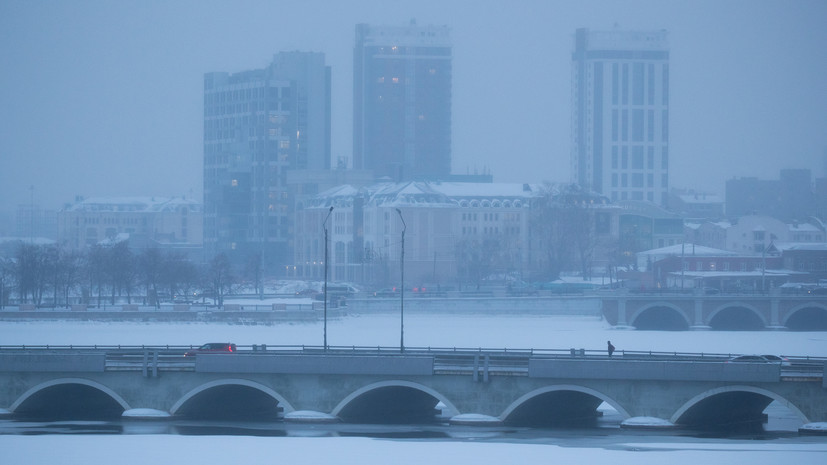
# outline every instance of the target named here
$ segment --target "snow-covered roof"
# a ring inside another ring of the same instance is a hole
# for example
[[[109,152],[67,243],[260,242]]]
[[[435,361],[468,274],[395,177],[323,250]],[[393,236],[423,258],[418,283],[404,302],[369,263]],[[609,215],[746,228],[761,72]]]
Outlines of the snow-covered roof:
[[[393,207],[409,206],[419,204],[426,204],[430,207],[455,206],[464,200],[476,199],[481,201],[487,199],[492,201],[520,199],[524,201],[543,195],[544,186],[537,184],[503,183],[477,183],[410,181],[404,183],[382,182],[360,188],[349,185],[343,185],[332,188],[318,194],[311,202],[311,208],[326,208],[330,206],[351,206],[355,197],[363,196],[366,205]]]
[[[35,237],[31,238],[27,237],[0,237],[0,244],[11,243],[25,243],[35,245],[49,245],[54,244],[57,242],[51,239],[40,237]]]
[[[790,242],[774,242],[773,244],[776,249],[780,251],[827,251],[827,243],[812,243]]]
[[[793,224],[789,224],[787,225],[790,232],[821,232],[821,229],[815,225],[808,223],[797,223]]]
[[[684,243],[641,252],[637,255],[669,255],[706,256],[735,256],[739,253],[690,243]]]
[[[761,270],[747,271],[676,271],[668,273],[674,276],[681,276],[689,278],[740,278],[769,277],[787,277],[796,274],[807,274],[790,270],[768,269],[762,272]]]
[[[681,201],[685,203],[698,204],[710,204],[723,203],[722,199],[716,194],[684,194],[678,196]]]
[[[191,211],[201,211],[201,204],[195,200],[178,197],[91,197],[66,206],[62,211],[95,212],[127,212],[144,213],[170,211],[174,211],[186,206]]]

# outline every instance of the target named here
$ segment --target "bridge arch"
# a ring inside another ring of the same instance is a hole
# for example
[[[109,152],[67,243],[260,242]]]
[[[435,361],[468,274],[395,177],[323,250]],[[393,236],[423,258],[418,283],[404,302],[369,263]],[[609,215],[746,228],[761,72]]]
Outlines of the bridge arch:
[[[52,389],[73,385],[78,386],[82,386],[88,389],[97,390],[106,396],[113,402],[123,411],[129,410],[130,406],[120,395],[108,387],[100,383],[91,380],[80,378],[58,378],[41,383],[29,389],[18,398],[9,408],[11,412],[17,412],[27,401],[34,400],[34,398]]]
[[[645,305],[636,310],[628,320],[632,326],[638,329],[683,330],[688,329],[691,324],[690,320],[684,309],[672,303],[665,301],[656,301]],[[665,308],[670,310],[668,313],[654,314],[655,310],[661,308]]]
[[[507,421],[510,416],[529,402],[542,396],[558,392],[572,392],[590,396],[595,398],[602,402],[605,402],[614,408],[625,419],[631,416],[625,408],[612,398],[599,391],[584,386],[565,384],[542,387],[529,392],[523,395],[511,403],[503,412],[499,417],[503,421]],[[593,407],[599,406],[599,403]]]
[[[707,318],[707,324],[713,329],[736,330],[749,330],[764,329],[769,326],[769,322],[764,314],[754,306],[748,303],[740,301],[734,302],[725,302],[715,308],[709,314]]]
[[[451,415],[456,415],[460,413],[454,404],[441,393],[429,387],[422,384],[404,380],[389,380],[369,384],[353,392],[346,397],[335,407],[331,413],[333,415],[339,417],[360,398],[365,395],[375,391],[401,388],[418,391],[431,397],[444,404]]]
[[[791,330],[827,330],[827,305],[817,302],[807,302],[795,306],[791,308],[781,323],[784,326]]]
[[[198,386],[188,392],[175,403],[170,410],[170,413],[174,415],[179,413],[186,404],[191,401],[199,395],[216,388],[233,387],[240,387],[249,388],[260,392],[276,401],[278,405],[282,407],[284,413],[288,413],[295,410],[293,406],[280,394],[267,386],[250,380],[229,378],[231,379],[227,379],[215,380]]]
[[[811,422],[802,411],[792,403],[783,397],[772,391],[753,386],[743,385],[731,385],[712,389],[699,394],[694,397],[681,406],[671,417],[670,421],[675,424],[681,424],[681,419],[694,409],[703,408],[701,404],[709,399],[730,394],[744,393],[760,395],[770,399],[760,410],[759,414],[765,409],[767,405],[773,401],[778,401],[788,408],[805,423]],[[726,402],[723,404],[731,406],[733,402]]]

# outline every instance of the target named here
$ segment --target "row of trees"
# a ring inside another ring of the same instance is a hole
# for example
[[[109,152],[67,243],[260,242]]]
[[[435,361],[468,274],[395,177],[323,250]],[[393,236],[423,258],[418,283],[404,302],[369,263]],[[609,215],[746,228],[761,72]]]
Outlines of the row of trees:
[[[219,305],[223,305],[223,297],[238,283],[229,261],[222,253],[207,264],[197,265],[182,254],[151,248],[136,254],[129,249],[127,241],[112,245],[97,245],[85,252],[67,250],[55,245],[21,244],[13,258],[0,258],[0,308],[5,305],[16,295],[19,302],[40,305],[66,306],[80,299],[81,303],[99,305],[105,302],[112,304],[125,298],[127,303],[141,302],[158,306],[165,297],[205,295]]]

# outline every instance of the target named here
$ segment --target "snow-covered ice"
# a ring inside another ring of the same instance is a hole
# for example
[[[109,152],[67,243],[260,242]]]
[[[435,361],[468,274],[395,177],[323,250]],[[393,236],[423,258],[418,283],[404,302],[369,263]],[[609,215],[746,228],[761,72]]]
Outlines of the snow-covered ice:
[[[316,465],[330,463],[342,465],[419,465],[424,464],[479,465],[536,464],[558,463],[567,464],[603,463],[644,465],[718,463],[765,465],[792,463],[798,465],[823,464],[827,453],[827,444],[758,444],[754,442],[696,443],[633,443],[611,448],[562,447],[557,445],[480,442],[471,440],[437,441],[421,441],[331,437],[318,438],[290,437],[129,435],[101,436],[97,435],[0,436],[3,463],[33,465],[100,465],[107,464],[130,465],[145,465],[149,463],[168,463],[178,465],[202,465],[206,463],[282,463],[294,465]]]
[[[621,422],[621,427],[641,429],[657,429],[672,428],[676,426],[668,420],[655,417],[642,416],[644,417],[631,417]]]

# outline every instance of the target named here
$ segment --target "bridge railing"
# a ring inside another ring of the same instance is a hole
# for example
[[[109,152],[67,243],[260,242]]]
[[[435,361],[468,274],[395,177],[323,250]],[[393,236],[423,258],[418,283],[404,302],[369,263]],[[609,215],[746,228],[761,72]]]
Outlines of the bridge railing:
[[[334,346],[276,345],[257,344],[237,346],[237,352],[244,354],[276,356],[378,356],[426,356],[433,357],[434,374],[470,374],[476,381],[480,376],[487,382],[489,375],[510,376],[528,376],[529,360],[546,359],[607,360],[608,356],[604,350],[568,349],[533,349],[433,347],[410,347],[401,352],[399,347],[375,346]],[[159,371],[195,371],[195,357],[185,357],[185,352],[199,347],[190,345],[19,345],[15,346],[0,346],[0,356],[19,354],[77,354],[106,353],[104,371],[141,371],[144,376],[156,377]],[[702,363],[723,363],[741,354],[634,351],[622,350],[614,353],[613,361],[660,361]],[[827,357],[787,356],[781,367],[781,378],[823,378]]]

